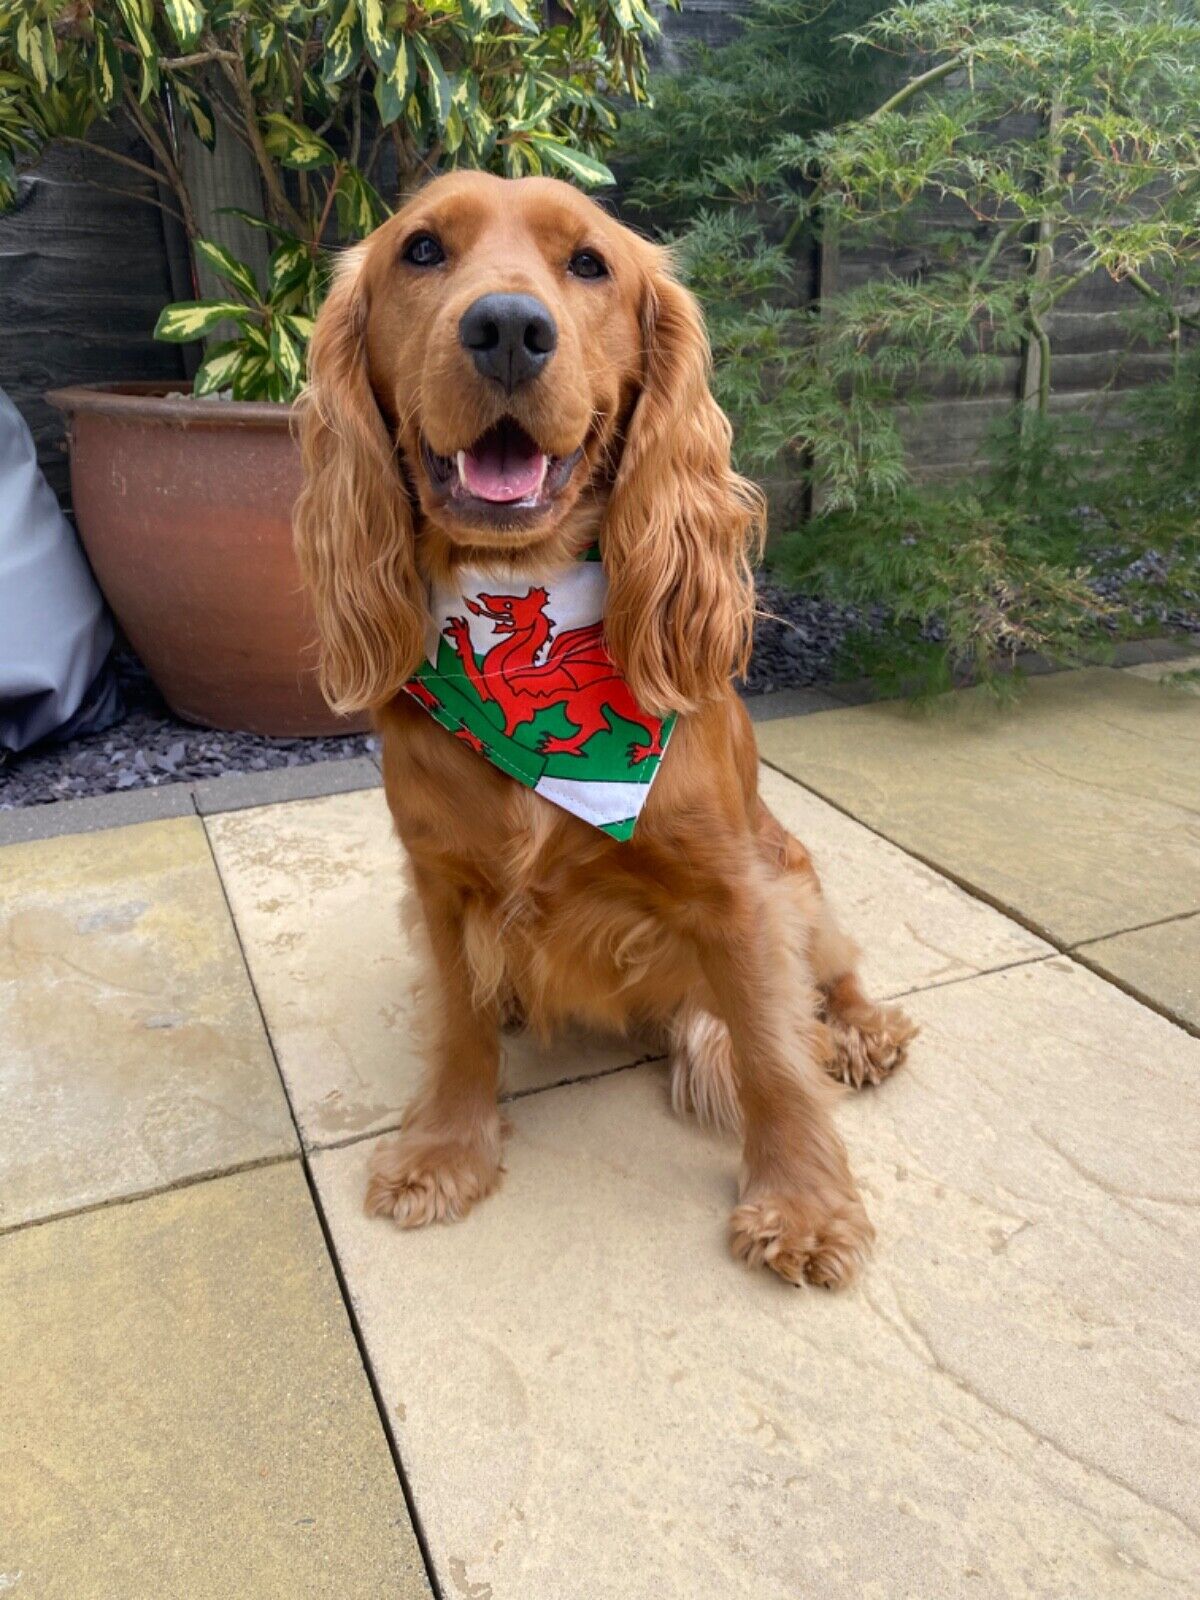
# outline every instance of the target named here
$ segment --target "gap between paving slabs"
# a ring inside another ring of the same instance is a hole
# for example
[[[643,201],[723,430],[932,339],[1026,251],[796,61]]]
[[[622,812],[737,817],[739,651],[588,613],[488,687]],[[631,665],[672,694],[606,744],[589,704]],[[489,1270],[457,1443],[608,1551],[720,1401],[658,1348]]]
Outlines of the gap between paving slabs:
[[[778,772],[839,811],[843,815],[867,828],[878,837],[940,874],[974,899],[1043,939],[1059,953],[1077,962],[1117,989],[1193,1037],[1200,1037],[1200,1027],[1131,981],[1114,972],[1102,962],[1089,956],[1088,945],[1101,945],[1123,936],[1190,920],[1199,914],[1195,911],[1186,911],[1121,930],[1117,933],[1073,944],[1061,943],[1048,929],[933,858],[904,845],[856,815],[833,798],[804,784],[783,768],[773,767]],[[929,984],[878,998],[895,999],[941,985]],[[944,981],[951,983],[964,982],[982,974],[969,974]],[[1036,956],[1007,965],[1023,965],[1045,958]],[[764,765],[773,765],[763,756]]]
[[[438,1577],[409,1478],[387,1408],[369,1357],[362,1329],[334,1242],[328,1220],[310,1164],[310,1156],[286,1079],[280,1065],[216,856],[206,827],[205,833],[211,860],[237,940],[243,968],[275,1066],[299,1144],[299,1162],[361,1364],[404,1498],[409,1520],[418,1544],[425,1572],[434,1600],[444,1600],[444,1592]]]

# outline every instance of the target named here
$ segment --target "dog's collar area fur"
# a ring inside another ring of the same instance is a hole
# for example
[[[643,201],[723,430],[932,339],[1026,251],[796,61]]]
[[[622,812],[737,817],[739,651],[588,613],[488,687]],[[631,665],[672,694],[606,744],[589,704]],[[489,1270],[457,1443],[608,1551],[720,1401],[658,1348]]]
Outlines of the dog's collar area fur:
[[[546,582],[505,571],[502,565],[458,571],[453,584],[432,586],[425,660],[404,690],[445,729],[513,779],[618,840],[630,838],[676,722],[642,710],[608,652],[602,631],[608,583],[595,545],[578,561]]]

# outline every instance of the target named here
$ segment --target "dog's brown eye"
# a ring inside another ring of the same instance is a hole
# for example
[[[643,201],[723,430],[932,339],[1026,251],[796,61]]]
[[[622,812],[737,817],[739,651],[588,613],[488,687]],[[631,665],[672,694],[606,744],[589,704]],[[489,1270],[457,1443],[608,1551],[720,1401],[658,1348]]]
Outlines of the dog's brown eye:
[[[411,264],[420,267],[433,267],[445,261],[445,252],[436,237],[429,233],[420,233],[413,237],[404,248],[403,259]]]
[[[581,250],[572,255],[567,268],[573,275],[585,279],[597,279],[607,276],[607,267],[602,258],[593,251]]]

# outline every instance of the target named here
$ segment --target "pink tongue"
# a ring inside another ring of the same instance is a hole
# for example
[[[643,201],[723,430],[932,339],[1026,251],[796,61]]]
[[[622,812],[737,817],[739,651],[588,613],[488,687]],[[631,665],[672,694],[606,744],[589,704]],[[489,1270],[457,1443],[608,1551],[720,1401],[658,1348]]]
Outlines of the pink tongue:
[[[490,439],[475,452],[463,452],[459,458],[460,472],[466,488],[473,495],[492,502],[513,502],[534,495],[540,487],[544,473],[545,455],[532,447],[527,451],[510,438]]]

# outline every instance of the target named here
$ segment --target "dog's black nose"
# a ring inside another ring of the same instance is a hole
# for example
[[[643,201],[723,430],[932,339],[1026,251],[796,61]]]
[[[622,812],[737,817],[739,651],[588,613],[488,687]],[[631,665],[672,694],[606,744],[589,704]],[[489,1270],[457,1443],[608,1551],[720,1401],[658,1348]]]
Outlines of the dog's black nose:
[[[557,343],[557,330],[553,317],[540,301],[529,295],[495,293],[486,295],[475,301],[462,316],[459,326],[460,342],[470,354],[480,375],[498,381],[510,395],[519,385],[536,377],[548,363]]]

